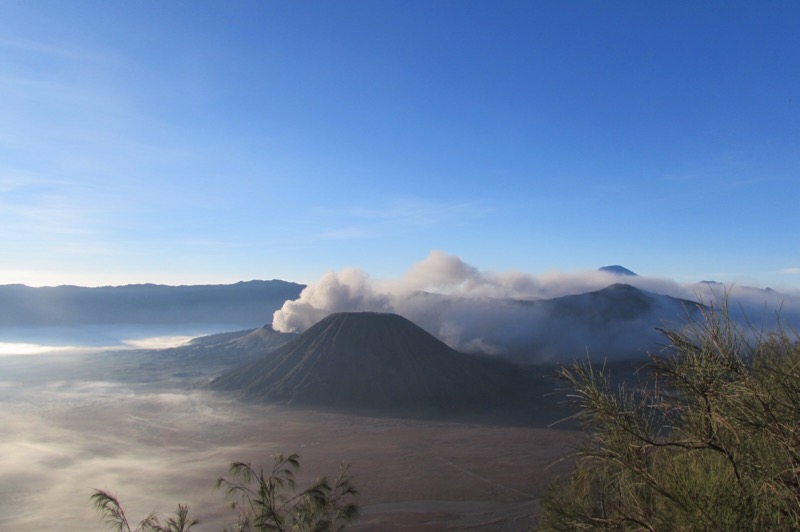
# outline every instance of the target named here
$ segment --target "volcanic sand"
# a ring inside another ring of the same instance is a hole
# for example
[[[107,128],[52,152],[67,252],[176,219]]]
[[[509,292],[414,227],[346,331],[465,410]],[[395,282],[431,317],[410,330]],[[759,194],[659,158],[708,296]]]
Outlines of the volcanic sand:
[[[320,475],[335,476],[341,461],[350,462],[362,514],[351,530],[520,530],[530,528],[537,510],[536,501],[553,475],[567,472],[569,465],[563,462],[547,467],[570,450],[581,435],[575,431],[358,416],[238,402],[210,392],[152,388],[116,382],[82,381],[53,381],[36,386],[6,381],[0,387],[0,423],[5,428],[0,444],[0,528],[19,530],[106,530],[98,516],[93,513],[88,500],[93,488],[110,489],[123,501],[133,522],[153,511],[171,513],[179,502],[190,506],[190,515],[202,521],[196,530],[220,530],[234,521],[221,492],[212,488],[217,477],[226,476],[228,463],[238,460],[269,467],[276,452],[300,453],[302,469],[298,476],[298,487]]]

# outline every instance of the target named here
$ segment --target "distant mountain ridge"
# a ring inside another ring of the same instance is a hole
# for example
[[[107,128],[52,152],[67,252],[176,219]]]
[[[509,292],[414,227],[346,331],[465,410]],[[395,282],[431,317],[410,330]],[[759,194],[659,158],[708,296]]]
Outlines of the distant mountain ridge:
[[[602,271],[618,275],[625,276],[637,276],[639,275],[630,270],[622,266],[618,265],[611,265],[607,266],[599,267],[598,271]]]
[[[196,285],[174,286],[146,284],[91,288],[72,286],[42,287],[35,288],[22,285],[0,285],[0,326],[71,326],[75,325],[140,324],[145,325],[187,323],[227,323],[259,325],[271,321],[273,313],[287,300],[297,298],[304,285],[278,280],[241,282],[228,285]]]

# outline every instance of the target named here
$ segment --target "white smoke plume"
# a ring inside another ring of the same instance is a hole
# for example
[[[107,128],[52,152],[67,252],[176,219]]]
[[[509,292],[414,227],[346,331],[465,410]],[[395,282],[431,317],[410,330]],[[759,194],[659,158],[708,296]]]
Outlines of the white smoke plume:
[[[325,273],[317,282],[306,287],[301,293],[299,299],[285,302],[281,309],[275,312],[273,318],[273,328],[278,331],[287,332],[302,332],[321,319],[332,313],[350,311],[370,311],[393,312],[390,295],[376,290],[366,273],[360,270],[349,268],[338,273],[332,272]]]
[[[636,276],[622,276],[606,271],[588,271],[572,273],[549,272],[539,276],[515,271],[497,273],[482,271],[457,257],[433,250],[424,261],[413,265],[402,278],[385,280],[372,279],[366,272],[355,269],[327,273],[304,289],[297,300],[287,302],[274,314],[273,327],[281,332],[302,332],[327,315],[339,312],[366,311],[393,312],[406,317],[456,349],[491,354],[504,354],[516,351],[537,349],[537,359],[559,356],[558,350],[569,350],[572,357],[593,344],[605,351],[642,348],[633,344],[644,334],[652,344],[658,337],[651,323],[643,324],[630,319],[624,323],[604,324],[603,339],[593,338],[596,329],[584,330],[567,316],[544,315],[541,307],[530,302],[596,291],[617,283],[626,283],[649,292],[705,303],[719,300],[728,294],[734,307],[749,315],[765,315],[764,309],[783,307],[784,316],[793,321],[800,313],[800,294],[789,295],[745,287],[729,287],[705,283],[682,284],[663,278]],[[669,308],[667,319],[676,322],[683,318],[678,310]],[[636,327],[646,327],[647,331],[640,334]]]

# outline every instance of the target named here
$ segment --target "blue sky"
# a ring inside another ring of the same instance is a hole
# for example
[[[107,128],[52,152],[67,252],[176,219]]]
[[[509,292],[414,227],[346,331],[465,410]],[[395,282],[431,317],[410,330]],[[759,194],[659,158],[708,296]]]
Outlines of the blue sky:
[[[714,280],[800,289],[800,40],[800,8],[796,2],[752,2],[292,1],[4,1],[0,2],[0,283],[55,284],[208,283],[277,278],[309,283],[326,271],[358,266],[378,278],[396,277],[437,249],[489,271],[580,271],[619,263],[639,273],[687,281]]]

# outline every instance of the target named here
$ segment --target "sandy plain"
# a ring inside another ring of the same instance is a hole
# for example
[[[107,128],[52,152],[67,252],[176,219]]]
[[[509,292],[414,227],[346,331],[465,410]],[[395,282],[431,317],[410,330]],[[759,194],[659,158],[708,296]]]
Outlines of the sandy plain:
[[[222,395],[195,389],[190,378],[150,378],[130,364],[109,364],[99,357],[2,357],[0,366],[0,530],[106,530],[88,502],[93,488],[109,489],[123,501],[132,520],[137,521],[152,511],[170,513],[179,502],[190,505],[191,515],[201,520],[198,531],[218,531],[234,521],[223,494],[213,487],[216,478],[226,475],[228,463],[238,459],[270,467],[274,453],[300,453],[302,466],[297,482],[300,486],[320,475],[335,476],[341,461],[348,462],[360,495],[361,516],[349,530],[527,530],[534,524],[539,498],[551,477],[568,472],[569,463],[552,464],[580,440],[578,431],[350,415],[257,404],[244,404]]]

